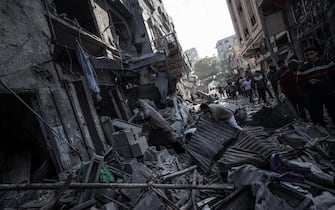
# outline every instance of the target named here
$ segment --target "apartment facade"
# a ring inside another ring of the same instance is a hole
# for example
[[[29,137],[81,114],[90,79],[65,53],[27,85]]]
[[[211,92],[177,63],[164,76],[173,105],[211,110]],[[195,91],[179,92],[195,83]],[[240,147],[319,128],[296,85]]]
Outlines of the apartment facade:
[[[185,53],[187,56],[189,60],[192,65],[195,63],[199,60],[199,56],[198,52],[196,48],[192,48],[187,50],[186,49]]]
[[[88,161],[97,154],[102,156],[111,146],[103,126],[103,119],[112,119],[129,120],[133,114],[132,109],[135,101],[139,98],[147,98],[164,105],[167,93],[175,90],[178,80],[190,68],[174,33],[174,27],[160,0],[117,0],[113,1],[97,0],[81,0],[19,1],[3,0],[0,6],[2,12],[0,20],[1,30],[0,83],[1,113],[3,117],[0,124],[2,141],[0,149],[0,171],[7,165],[10,169],[0,177],[8,183],[21,183],[29,181],[30,176],[42,167],[53,168],[54,176],[65,173],[82,161]],[[27,172],[26,176],[9,176],[18,170]],[[19,160],[20,164],[15,164]]]
[[[236,35],[232,35],[232,36],[227,37],[218,41],[217,40],[216,47],[219,59],[224,60],[226,60],[233,55],[233,48],[237,43],[237,39]]]
[[[250,69],[266,69],[269,63],[275,63],[281,59],[287,59],[291,54],[296,54],[303,60],[303,49],[309,46],[314,46],[320,49],[321,56],[330,59],[335,57],[334,46],[334,40],[335,28],[332,23],[335,19],[334,2],[329,0],[316,1],[293,0],[295,1],[278,0],[272,1],[268,0],[240,1],[233,1],[229,0],[227,1],[236,33],[238,37],[242,56],[248,58]]]
[[[247,58],[249,65],[250,69],[257,70],[261,68],[256,62],[256,52],[262,47],[263,43],[264,35],[256,1],[249,1],[237,0],[235,1],[231,0],[227,0],[227,4],[230,12],[232,21],[237,37],[237,41],[240,46],[240,52],[243,57]]]

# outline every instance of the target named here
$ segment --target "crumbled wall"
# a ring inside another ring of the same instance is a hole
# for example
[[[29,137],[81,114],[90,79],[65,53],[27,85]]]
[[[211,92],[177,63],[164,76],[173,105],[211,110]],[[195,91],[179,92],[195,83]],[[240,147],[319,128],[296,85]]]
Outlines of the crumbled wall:
[[[50,43],[51,37],[46,17],[46,11],[43,6],[43,1],[37,0],[2,0],[0,6],[0,11],[1,15],[0,22],[0,74],[5,82],[15,88],[32,88],[39,84],[37,84],[36,80],[41,81],[44,83],[51,83],[54,79],[53,73],[50,69],[50,64],[39,65],[38,67],[30,68],[29,67],[51,60],[50,51]],[[9,74],[10,76],[3,77]]]

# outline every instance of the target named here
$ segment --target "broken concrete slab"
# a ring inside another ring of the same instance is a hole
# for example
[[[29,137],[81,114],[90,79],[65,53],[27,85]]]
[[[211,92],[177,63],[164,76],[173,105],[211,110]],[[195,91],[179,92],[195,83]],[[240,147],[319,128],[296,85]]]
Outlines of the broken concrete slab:
[[[133,157],[130,146],[128,145],[124,145],[126,146],[113,147],[114,150],[121,156],[127,158],[131,158]]]
[[[138,160],[136,158],[132,158],[130,159],[126,159],[123,163],[124,169],[127,173],[131,174],[138,168],[139,164]]]
[[[147,149],[149,148],[148,143],[146,137],[142,136],[140,137],[135,141],[130,144],[130,146],[133,157],[139,157],[143,156]]]
[[[116,132],[112,134],[112,146],[115,147],[121,147],[133,144],[135,143],[137,137],[133,131],[131,130],[122,130],[117,132]]]
[[[138,168],[133,172],[131,176],[126,182],[129,183],[145,183],[149,180],[152,175],[152,171],[144,165],[142,164],[140,164]],[[144,189],[131,189],[123,188],[125,189],[121,189],[121,193],[127,197],[132,200],[135,200],[142,191]]]
[[[142,129],[142,126],[132,123],[130,123],[126,121],[119,119],[113,119],[112,122],[111,121],[114,131],[124,130],[124,129],[128,130],[127,129],[131,130],[135,133],[141,133]]]
[[[118,210],[119,209],[115,203],[113,202],[109,202],[111,203],[108,203],[102,206],[99,210]]]
[[[140,210],[149,209],[162,210],[166,209],[166,207],[159,198],[155,192],[148,192],[136,205],[134,208],[134,210]]]

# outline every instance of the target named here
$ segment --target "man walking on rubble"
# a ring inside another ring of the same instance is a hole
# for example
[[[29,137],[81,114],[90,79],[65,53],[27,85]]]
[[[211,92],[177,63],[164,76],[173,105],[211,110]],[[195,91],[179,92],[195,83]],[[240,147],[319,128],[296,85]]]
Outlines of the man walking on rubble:
[[[174,137],[172,129],[169,123],[163,118],[161,114],[157,111],[144,100],[143,99],[139,99],[136,104],[136,106],[142,110],[143,112],[145,122],[147,122],[150,128],[148,139],[150,144],[156,146],[165,146],[170,145],[175,151],[178,154],[185,152],[185,150],[178,140]]]
[[[231,126],[240,130],[243,130],[237,123],[234,117],[234,116],[233,112],[224,107],[222,104],[209,104],[202,103],[200,106],[201,111],[205,113],[209,113],[212,118],[213,119],[217,121],[224,121]]]
[[[319,124],[325,126],[324,118],[323,113],[323,106],[325,106],[331,118],[334,126],[335,124],[335,84],[335,66],[333,61],[330,61],[319,59],[317,48],[311,47],[304,50],[304,54],[307,61],[302,68],[298,70],[297,75],[297,81],[300,86],[302,90],[306,95],[309,106],[309,110],[312,120],[314,124]]]

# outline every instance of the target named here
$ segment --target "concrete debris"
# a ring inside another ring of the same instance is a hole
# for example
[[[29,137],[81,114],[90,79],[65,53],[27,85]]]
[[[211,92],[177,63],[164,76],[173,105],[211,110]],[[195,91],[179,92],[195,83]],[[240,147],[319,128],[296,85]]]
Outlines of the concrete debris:
[[[104,131],[110,145],[109,151],[103,156],[95,155],[81,167],[76,166],[71,169],[72,172],[63,173],[63,180],[86,183],[130,183],[129,187],[92,189],[69,189],[50,191],[41,190],[44,194],[36,195],[32,193],[27,197],[16,198],[16,203],[9,202],[10,194],[1,197],[1,206],[8,208],[39,208],[46,205],[58,208],[87,209],[119,210],[124,209],[177,209],[184,208],[209,209],[326,209],[334,207],[334,159],[334,138],[322,129],[300,121],[294,121],[281,127],[269,130],[261,126],[253,127],[247,127],[239,131],[227,125],[218,123],[197,113],[183,114],[175,108],[165,108],[157,109],[171,125],[180,122],[180,134],[184,138],[180,141],[188,151],[182,154],[176,154],[174,150],[165,146],[155,147],[149,146],[140,124],[131,124],[124,122],[105,119]],[[171,188],[157,189],[149,183],[158,183],[171,184]],[[206,186],[214,186],[210,189],[192,189],[192,186]],[[137,185],[143,183],[149,187],[130,188],[131,184]],[[225,184],[230,184],[234,188],[222,188]],[[183,189],[173,188],[181,185],[186,185]],[[74,175],[75,179],[69,179],[70,174]],[[213,183],[221,188],[215,188]],[[179,118],[174,115],[178,112]]]
[[[61,0],[26,1],[1,0],[0,7],[0,117],[0,209],[70,209],[74,210],[179,209],[254,209],[258,210],[279,209],[335,209],[335,146],[334,127],[329,126],[329,116],[325,120],[327,127],[308,124],[309,116],[303,121],[299,120],[293,107],[287,102],[249,103],[247,99],[220,99],[224,92],[214,96],[197,89],[198,81],[191,81],[191,66],[188,57],[184,53],[174,32],[174,27],[160,0],[71,1]],[[243,129],[238,130],[224,123],[219,123],[199,112],[199,104],[205,101],[211,103],[220,103],[233,112]],[[260,5],[272,5],[271,1],[263,1]],[[314,41],[310,37],[296,40]],[[302,1],[306,13],[307,1]],[[224,74],[219,73],[216,78],[220,78]],[[278,36],[278,44],[282,38]],[[244,49],[249,53],[253,50]]]

